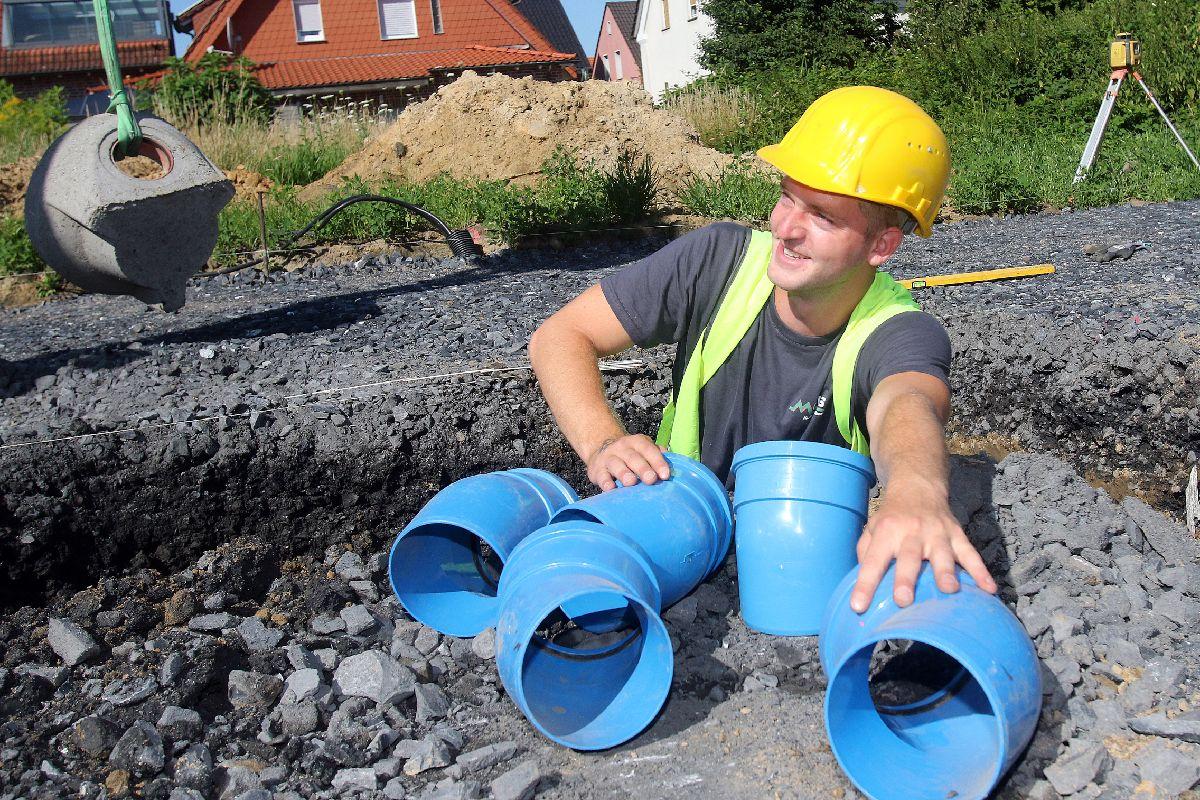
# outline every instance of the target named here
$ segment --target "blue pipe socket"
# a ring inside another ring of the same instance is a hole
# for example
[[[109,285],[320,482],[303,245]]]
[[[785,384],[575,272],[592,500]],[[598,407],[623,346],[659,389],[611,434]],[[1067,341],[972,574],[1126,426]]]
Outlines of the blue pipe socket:
[[[731,468],[735,476],[734,506],[737,519],[736,547],[741,614],[748,628],[773,635],[797,636],[818,634],[827,603],[840,582],[857,564],[856,544],[867,519],[868,494],[876,479],[871,459],[845,448],[816,442],[769,441],[744,446],[735,453]]]
[[[730,505],[722,483],[701,463],[667,452],[671,475],[667,481],[623,487],[571,504],[556,513],[551,525],[526,538],[512,553],[500,578],[501,615],[497,627],[497,667],[508,693],[530,721],[551,740],[578,750],[604,750],[633,738],[654,720],[666,699],[674,673],[671,641],[659,614],[684,596],[721,565],[730,545],[733,526]]]
[[[822,627],[818,650],[828,681],[825,702],[825,720],[831,747],[841,767],[859,790],[875,800],[985,799],[1032,738],[1041,709],[1042,687],[1036,652],[1023,626],[999,599],[978,588],[969,575],[959,569],[960,591],[946,595],[936,587],[931,568],[925,563],[916,583],[914,603],[902,609],[893,601],[894,563],[883,579],[867,612],[857,615],[848,604],[859,571],[850,572],[832,595]],[[885,641],[909,641],[940,652],[957,663],[944,684],[921,700],[903,705],[878,704],[872,700],[868,674],[876,645]]]
[[[579,499],[568,483],[546,471],[520,468],[464,478],[447,486],[430,500],[396,538],[389,556],[389,579],[396,596],[414,619],[441,633],[470,638],[495,625],[500,612],[497,591],[500,572],[516,545],[532,532],[547,525],[556,512]]]

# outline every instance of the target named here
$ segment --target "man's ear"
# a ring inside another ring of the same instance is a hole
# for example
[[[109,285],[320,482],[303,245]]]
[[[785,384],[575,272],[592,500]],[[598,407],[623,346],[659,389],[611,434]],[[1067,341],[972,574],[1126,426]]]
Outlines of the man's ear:
[[[877,233],[868,256],[868,263],[873,267],[878,268],[896,252],[903,240],[904,234],[899,227],[891,226]]]

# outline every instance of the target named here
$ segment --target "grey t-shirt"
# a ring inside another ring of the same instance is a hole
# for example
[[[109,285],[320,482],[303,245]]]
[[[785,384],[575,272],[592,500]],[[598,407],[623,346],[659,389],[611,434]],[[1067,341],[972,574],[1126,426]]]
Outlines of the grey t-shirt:
[[[701,392],[701,460],[731,486],[729,472],[734,452],[743,445],[767,440],[795,440],[824,442],[846,447],[834,417],[832,390],[832,360],[842,329],[822,337],[801,336],[783,325],[773,302],[768,302],[727,360]],[[686,234],[655,253],[601,280],[601,290],[630,338],[643,348],[670,342],[678,343],[673,382],[677,388],[689,355],[704,326],[710,324],[727,283],[741,261],[751,233],[749,228],[732,223],[716,223]],[[861,429],[866,432],[865,412],[871,393],[881,380],[896,373],[914,371],[935,376],[948,384],[951,354],[949,338],[939,321],[922,311],[904,312],[882,323],[866,340],[858,356],[852,387],[852,411]]]

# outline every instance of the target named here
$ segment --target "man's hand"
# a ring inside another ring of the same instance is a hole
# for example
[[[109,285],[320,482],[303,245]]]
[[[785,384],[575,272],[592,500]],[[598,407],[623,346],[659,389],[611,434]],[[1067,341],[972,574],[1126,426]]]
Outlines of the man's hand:
[[[619,485],[632,486],[640,480],[647,484],[654,484],[658,479],[667,480],[670,476],[670,468],[662,454],[663,450],[649,437],[641,434],[627,435],[606,439],[586,460],[588,478],[603,491],[610,491]]]
[[[894,559],[896,563],[893,596],[897,606],[905,607],[913,602],[915,583],[923,561],[930,561],[936,584],[941,591],[949,593],[959,589],[955,565],[960,564],[982,589],[995,594],[997,586],[977,552],[950,511],[947,501],[925,487],[893,484],[889,485],[882,503],[865,528],[857,546],[860,571],[851,599],[851,608],[860,614],[867,609],[881,580]]]

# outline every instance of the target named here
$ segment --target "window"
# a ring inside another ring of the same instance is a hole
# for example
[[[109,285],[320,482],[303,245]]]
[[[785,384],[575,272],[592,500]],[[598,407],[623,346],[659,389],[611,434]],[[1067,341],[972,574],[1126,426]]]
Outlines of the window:
[[[433,32],[436,34],[443,34],[443,24],[440,6],[440,0],[431,0],[431,12],[433,20]]]
[[[689,0],[689,20],[696,20],[698,17],[699,0]]]
[[[609,56],[605,53],[602,58],[604,72],[604,76],[603,76],[605,80],[611,80],[611,74],[609,66]]]
[[[418,33],[415,9],[415,0],[379,0],[379,7],[381,34],[382,39],[393,39],[416,38]]]
[[[615,68],[615,78],[618,80],[622,80],[624,76],[623,73],[623,65],[621,56],[621,52],[618,50],[614,52]]]
[[[606,20],[606,35],[611,36],[612,34],[612,25],[611,20]]]
[[[668,30],[670,27],[670,15],[669,0],[661,0],[662,12],[663,17],[662,30]]]
[[[323,23],[319,0],[293,0],[298,42],[319,42],[324,41]]]
[[[97,37],[93,7],[90,0],[57,0],[53,2],[38,2],[4,3],[3,45],[7,47],[41,47],[97,43]],[[110,0],[109,6],[112,17],[112,30],[117,41],[162,38],[167,36],[163,8],[157,0]]]

